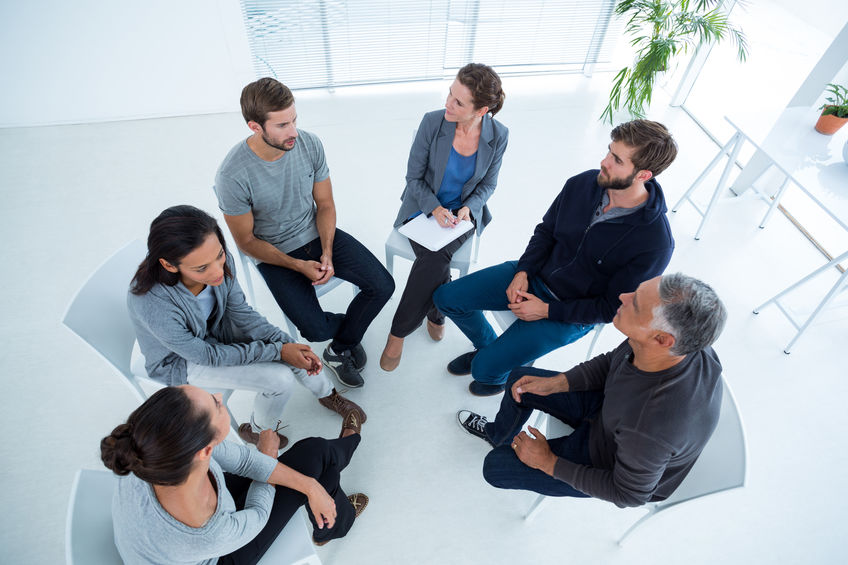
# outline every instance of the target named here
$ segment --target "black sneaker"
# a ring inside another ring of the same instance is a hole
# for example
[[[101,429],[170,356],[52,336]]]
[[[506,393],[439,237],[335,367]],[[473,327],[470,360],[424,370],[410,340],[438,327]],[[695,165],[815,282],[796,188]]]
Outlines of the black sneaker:
[[[471,374],[471,366],[473,358],[477,353],[477,349],[459,356],[450,362],[447,366],[447,371],[453,375],[462,376]]]
[[[484,427],[488,422],[485,417],[468,410],[459,410],[457,413],[457,421],[462,428],[469,433],[484,440],[491,445],[491,442],[484,432]]]
[[[351,349],[351,351],[354,361],[355,366],[358,371],[361,371],[365,367],[367,360],[367,356],[363,347],[360,342]]]
[[[328,345],[323,352],[323,358],[325,362],[325,366],[334,372],[339,382],[350,388],[358,388],[364,386],[364,381],[356,367],[353,355],[351,350],[344,351],[338,354],[334,353]]]
[[[475,380],[473,380],[469,385],[469,390],[472,395],[483,397],[493,396],[502,393],[505,389],[505,384],[499,384],[492,385],[481,383]]]

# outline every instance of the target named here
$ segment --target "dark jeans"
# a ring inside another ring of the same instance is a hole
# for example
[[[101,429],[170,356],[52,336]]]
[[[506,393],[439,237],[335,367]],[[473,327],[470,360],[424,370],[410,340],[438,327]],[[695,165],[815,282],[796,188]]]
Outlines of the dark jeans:
[[[392,322],[390,333],[394,336],[404,338],[413,332],[420,324],[425,316],[432,322],[440,325],[444,323],[444,316],[433,304],[433,292],[440,286],[450,281],[450,263],[454,254],[474,233],[471,229],[438,251],[432,251],[411,240],[409,242],[416,256],[405,287]]]
[[[337,228],[334,236],[332,261],[335,276],[359,287],[360,291],[349,305],[345,314],[323,312],[310,279],[296,271],[260,262],[257,267],[281,309],[300,331],[304,339],[311,342],[319,342],[333,339],[332,346],[336,352],[348,350],[360,343],[367,328],[394,292],[394,280],[377,258],[352,236]],[[291,257],[302,260],[320,261],[322,251],[320,239],[315,239],[309,243],[288,253]]]
[[[599,416],[604,396],[602,391],[570,392],[541,396],[524,393],[520,403],[516,403],[511,394],[512,384],[524,375],[553,376],[558,372],[520,366],[510,373],[499,411],[494,421],[485,425],[485,432],[491,443],[496,446],[484,459],[483,473],[485,480],[497,488],[528,490],[550,496],[589,497],[567,483],[528,466],[519,460],[511,446],[512,439],[519,433],[533,411],[537,409],[566,423],[575,429],[570,435],[558,438],[546,438],[553,454],[575,463],[592,466],[589,451],[589,435],[592,421]]]
[[[318,529],[313,515],[307,504],[307,513],[313,526],[313,539],[319,542],[344,537],[354,523],[355,511],[339,484],[340,473],[348,464],[361,438],[357,433],[344,438],[330,440],[314,437],[301,440],[280,456],[278,461],[305,475],[316,479],[335,501],[337,516],[333,527]],[[254,565],[259,561],[297,510],[308,501],[306,495],[286,487],[276,486],[274,502],[267,524],[254,539],[232,553],[221,557],[217,563],[223,565]],[[243,510],[248,488],[253,480],[225,472],[226,485],[234,500],[238,510]]]

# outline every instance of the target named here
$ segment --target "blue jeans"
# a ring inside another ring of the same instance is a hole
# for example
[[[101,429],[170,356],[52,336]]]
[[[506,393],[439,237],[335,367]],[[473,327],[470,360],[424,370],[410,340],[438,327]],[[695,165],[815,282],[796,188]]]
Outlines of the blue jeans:
[[[528,364],[551,351],[577,340],[594,328],[591,324],[568,323],[546,319],[529,322],[518,319],[499,338],[484,316],[483,311],[508,310],[507,288],[516,274],[517,261],[509,261],[504,263],[475,272],[438,288],[432,297],[436,307],[454,322],[472,343],[477,352],[472,362],[472,377],[483,384],[503,384],[512,368]],[[538,279],[532,277],[529,282],[529,292],[546,302],[556,300]]]
[[[552,377],[558,372],[525,367],[520,367],[511,372],[499,411],[494,421],[485,425],[485,432],[490,442],[496,446],[485,458],[483,469],[484,479],[495,487],[507,489],[529,490],[549,496],[589,497],[567,483],[554,478],[539,470],[530,467],[519,460],[511,446],[512,439],[519,433],[535,408],[570,425],[574,430],[570,435],[558,438],[547,438],[548,444],[555,455],[578,464],[592,466],[589,451],[589,435],[592,421],[599,416],[604,396],[602,391],[570,392],[541,396],[524,393],[519,404],[515,402],[510,392],[512,384],[523,375],[534,375]]]
[[[311,342],[320,342],[333,338],[332,347],[337,352],[348,350],[360,343],[367,328],[393,294],[395,286],[393,278],[375,256],[352,236],[337,228],[334,236],[332,261],[335,276],[359,287],[360,291],[349,305],[345,314],[323,312],[310,280],[300,272],[261,262],[257,267],[281,309],[300,331],[304,339]],[[309,243],[288,253],[294,259],[320,261],[322,251],[320,239],[315,239]]]

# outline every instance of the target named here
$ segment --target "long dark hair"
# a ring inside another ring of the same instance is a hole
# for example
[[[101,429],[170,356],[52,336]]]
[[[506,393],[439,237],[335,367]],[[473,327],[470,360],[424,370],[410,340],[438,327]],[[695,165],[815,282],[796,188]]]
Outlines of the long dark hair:
[[[131,293],[138,295],[146,294],[157,282],[172,287],[180,281],[180,275],[166,270],[159,261],[160,258],[177,267],[184,257],[202,245],[210,233],[215,233],[226,255],[226,244],[222,232],[214,218],[198,208],[188,205],[178,205],[164,210],[151,224],[147,241],[148,253],[140,265],[131,283]],[[225,262],[224,270],[226,277],[233,277],[230,269]]]
[[[203,412],[196,409],[183,389],[175,387],[166,387],[156,392],[129,416],[127,422],[116,427],[110,435],[101,440],[101,458],[105,466],[117,474],[122,476],[132,472],[141,479],[155,485],[174,486],[183,483],[190,473],[196,453],[211,443],[215,437],[209,412]]]

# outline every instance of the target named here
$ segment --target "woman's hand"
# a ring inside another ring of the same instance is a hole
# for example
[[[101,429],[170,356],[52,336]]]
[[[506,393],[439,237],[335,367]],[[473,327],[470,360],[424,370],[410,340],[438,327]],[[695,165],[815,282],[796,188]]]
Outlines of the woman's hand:
[[[280,438],[278,434],[273,430],[269,429],[265,429],[260,432],[260,436],[257,445],[257,450],[264,454],[276,459],[279,450]]]
[[[458,210],[456,217],[458,221],[464,220],[471,221],[471,217],[470,210],[467,206],[464,206]]]
[[[316,480],[313,487],[307,494],[309,508],[312,513],[318,528],[321,529],[325,526],[329,528],[333,528],[336,518],[336,507],[333,499]]]
[[[432,211],[432,215],[436,220],[439,226],[443,228],[453,228],[457,224],[458,220],[451,212],[442,206],[438,206]]]
[[[318,374],[322,368],[322,364],[319,357],[314,353],[308,345],[296,343],[288,343],[281,346],[280,360],[297,368],[306,369],[308,375],[313,375]]]

